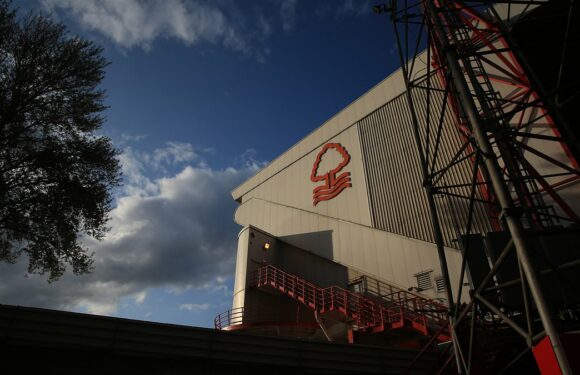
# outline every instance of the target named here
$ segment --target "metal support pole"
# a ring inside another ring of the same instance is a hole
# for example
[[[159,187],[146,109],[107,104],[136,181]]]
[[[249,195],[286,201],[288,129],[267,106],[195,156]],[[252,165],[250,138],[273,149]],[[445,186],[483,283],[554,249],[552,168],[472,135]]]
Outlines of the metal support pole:
[[[400,37],[396,22],[396,15],[397,11],[396,4],[396,0],[391,0],[391,6],[393,27],[396,36],[397,46],[401,67],[406,88],[406,97],[411,116],[413,128],[413,132],[416,142],[423,174],[424,181],[423,185],[426,193],[431,219],[433,232],[437,250],[440,266],[445,287],[449,310],[449,324],[452,337],[455,337],[456,333],[454,329],[453,321],[454,303],[446,257],[442,232],[433,195],[434,191],[428,171],[428,164],[422,148],[419,132],[419,124],[414,105],[412,96],[407,67],[407,62],[403,56],[403,51],[401,46]],[[460,361],[460,349],[457,345],[457,340],[453,339],[454,350],[457,361],[457,367],[459,375],[463,373]]]
[[[525,338],[527,343],[531,343],[531,337],[516,323],[498,308],[489,301],[479,294],[475,294],[474,297],[484,304],[488,308],[497,315],[506,323],[519,334],[524,338]]]
[[[476,307],[474,304],[471,309],[471,315],[472,313],[471,320],[470,332],[469,343],[468,357],[467,370],[468,374],[471,374],[472,363],[472,359],[474,346],[475,326],[476,322]]]
[[[534,71],[509,31],[507,27],[493,6],[489,8],[491,13],[494,17],[497,25],[508,43],[522,68],[527,76],[530,77],[530,83],[535,91],[544,99],[543,102],[547,112],[556,119],[563,129],[565,133],[565,138],[569,139],[573,142],[568,142],[568,147],[574,148],[575,152],[572,163],[576,168],[578,165],[576,158],[580,152],[580,148],[571,126],[561,112],[559,107],[563,104],[558,102],[558,91],[556,91],[556,101],[552,100],[544,86]],[[572,0],[569,5],[573,8],[574,2]],[[568,35],[563,36],[566,39]],[[564,46],[563,54],[566,48]],[[561,61],[562,65],[565,62]]]
[[[521,282],[522,294],[524,305],[524,309],[528,334],[530,336],[530,340],[527,343],[529,347],[532,347],[533,325],[531,309],[528,299],[529,299],[528,294],[528,289],[525,277],[522,269],[521,262],[518,261],[518,267],[520,275]]]
[[[398,45],[399,56],[401,63],[401,67],[406,87],[406,97],[410,112],[413,125],[413,132],[418,148],[419,157],[422,169],[424,181],[423,185],[426,193],[431,216],[432,227],[443,277],[450,311],[454,311],[454,301],[449,276],[442,232],[433,195],[433,188],[428,173],[428,165],[421,145],[421,141],[418,128],[418,121],[413,102],[407,68],[407,61],[404,60],[399,34],[396,24],[396,20],[393,19],[394,32],[395,32]],[[396,13],[396,7],[393,5],[392,11],[394,16]],[[391,3],[396,4],[396,0]]]
[[[537,275],[532,265],[528,247],[526,243],[524,229],[502,176],[497,158],[486,134],[485,125],[479,114],[475,103],[469,91],[469,87],[464,77],[462,68],[459,63],[459,57],[455,46],[448,42],[442,23],[438,15],[439,11],[431,0],[424,0],[424,4],[431,17],[434,34],[437,38],[449,70],[451,74],[451,79],[459,101],[471,125],[473,134],[482,153],[484,164],[491,181],[494,191],[502,209],[502,216],[511,234],[518,257],[521,263],[546,332],[550,339],[562,373],[566,375],[571,374],[570,368],[549,305],[542,289]]]
[[[503,250],[493,266],[486,276],[475,291],[473,295],[480,293],[486,286],[496,273],[512,250],[513,246],[513,240],[510,240],[506,246]],[[463,310],[459,316],[455,321],[456,328],[460,324],[467,314],[469,310],[474,303],[475,299],[473,297],[471,300]]]

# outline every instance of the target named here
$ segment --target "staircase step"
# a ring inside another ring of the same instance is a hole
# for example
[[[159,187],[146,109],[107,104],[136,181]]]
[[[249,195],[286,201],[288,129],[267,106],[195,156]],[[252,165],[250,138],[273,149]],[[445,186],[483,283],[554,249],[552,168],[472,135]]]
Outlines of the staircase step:
[[[416,330],[421,332],[426,336],[428,336],[428,331],[426,326],[422,324],[416,322],[412,322],[412,327]]]
[[[442,334],[440,334],[437,339],[440,342],[447,342],[452,340],[452,338],[450,336]]]
[[[391,323],[391,329],[395,329],[400,328],[404,326],[404,321],[400,320],[402,321],[396,322]]]
[[[366,331],[373,333],[383,332],[387,329],[397,329],[405,326],[405,319],[408,326],[425,335],[429,335],[428,324],[432,327],[440,326],[439,320],[433,319],[439,315],[433,314],[431,318],[417,311],[408,310],[411,306],[435,309],[439,305],[435,302],[415,295],[386,284],[382,285],[383,291],[391,291],[385,296],[379,296],[380,302],[366,297],[362,294],[349,291],[335,286],[326,288],[322,288],[296,276],[287,273],[272,266],[267,266],[258,270],[260,277],[255,286],[260,287],[271,287],[307,306],[319,314],[335,311],[351,319],[354,327],[361,332]],[[288,289],[286,285],[296,285],[300,285],[300,295],[296,295],[294,288]],[[442,334],[437,337],[438,341],[448,341],[448,335]],[[311,296],[317,301],[324,301],[318,304],[307,300],[305,296]],[[340,306],[336,306],[335,302],[340,302]]]
[[[381,332],[385,330],[385,327],[382,323],[381,325],[373,327],[371,331],[373,333],[377,333]]]

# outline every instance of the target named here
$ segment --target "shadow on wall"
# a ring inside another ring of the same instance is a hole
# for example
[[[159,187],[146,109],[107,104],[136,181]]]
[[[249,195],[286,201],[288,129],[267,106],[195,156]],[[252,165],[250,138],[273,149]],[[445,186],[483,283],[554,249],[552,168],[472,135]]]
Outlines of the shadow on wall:
[[[271,265],[291,274],[301,277],[310,282],[323,287],[335,285],[345,288],[348,284],[348,268],[333,261],[332,230],[292,235],[283,237],[276,237],[251,226],[248,240],[248,252],[246,262],[246,278],[251,277],[257,269],[266,265]],[[268,248],[264,247],[267,242],[269,244]]]
[[[244,292],[244,323],[254,324],[263,328],[269,325],[293,327],[307,329],[303,332],[299,329],[291,334],[295,335],[303,333],[309,335],[313,333],[312,328],[317,328],[313,310],[294,299],[288,298],[290,294],[282,293],[276,288],[260,288],[248,287],[253,281],[253,276],[258,269],[267,265],[271,265],[289,274],[294,275],[320,287],[338,286],[344,288],[348,286],[348,268],[333,261],[332,231],[313,232],[282,237],[276,237],[254,227],[249,227],[246,286]]]
[[[332,240],[333,230],[325,230],[327,231],[312,232],[278,237],[278,239],[289,244],[316,254],[317,255],[330,260],[334,260],[333,251],[333,242]]]
[[[285,271],[299,276],[322,287],[326,287],[334,285],[345,288],[348,284],[348,268],[333,261],[334,256],[333,251],[332,239],[333,231],[327,230],[328,231],[313,232],[281,237],[279,237],[283,248],[279,255],[278,264]]]

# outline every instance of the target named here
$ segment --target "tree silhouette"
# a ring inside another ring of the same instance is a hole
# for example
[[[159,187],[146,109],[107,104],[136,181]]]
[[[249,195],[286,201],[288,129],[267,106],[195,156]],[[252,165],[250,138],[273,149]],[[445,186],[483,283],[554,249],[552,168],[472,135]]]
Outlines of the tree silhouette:
[[[104,121],[102,116],[104,92],[97,88],[103,78],[107,62],[102,56],[102,49],[91,42],[69,35],[63,25],[54,22],[44,16],[32,13],[19,17],[6,0],[0,0],[0,261],[14,262],[22,254],[28,257],[30,273],[49,273],[49,282],[63,275],[68,263],[75,274],[86,273],[92,269],[92,256],[79,240],[80,235],[88,235],[101,240],[107,229],[106,224],[111,207],[110,189],[119,183],[120,173],[116,150],[109,139],[95,134]]]

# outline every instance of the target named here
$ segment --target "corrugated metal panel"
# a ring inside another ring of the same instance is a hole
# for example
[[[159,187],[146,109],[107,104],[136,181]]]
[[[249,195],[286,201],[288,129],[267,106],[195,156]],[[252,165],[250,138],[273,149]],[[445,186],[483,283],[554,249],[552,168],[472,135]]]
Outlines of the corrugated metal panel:
[[[466,232],[465,227],[468,221],[469,201],[463,198],[439,195],[436,200],[437,207],[445,241],[448,246],[458,247],[456,240],[457,234]],[[441,140],[439,148],[439,156],[436,161],[435,170],[440,170],[449,163],[460,148],[465,140],[460,134],[450,109],[447,107],[444,118],[444,123],[441,134]],[[454,188],[448,188],[447,192],[466,197],[470,195],[470,186],[473,173],[473,162],[469,159],[465,159],[462,163],[450,168],[438,184],[438,186],[458,186]],[[419,122],[421,124],[420,131],[422,143],[426,143],[427,90],[418,89],[413,91],[413,95]],[[471,233],[484,233],[492,230],[484,205],[480,202],[475,202],[472,220]],[[443,104],[443,92],[431,92],[430,118],[438,118]],[[475,193],[475,199],[483,199],[478,188]],[[460,157],[464,157],[469,155],[469,147]],[[431,140],[436,126],[432,124],[431,135]],[[407,114],[411,111],[406,110]]]
[[[404,113],[408,112],[404,98],[400,96],[376,111],[359,122],[360,133],[365,165],[367,172],[369,195],[373,225],[376,228],[406,236],[427,241],[434,242],[431,230],[431,226],[425,193],[422,188],[422,181],[420,165],[410,123]]]
[[[422,186],[422,174],[409,111],[405,96],[401,95],[360,121],[358,125],[359,129],[365,164],[373,226],[379,229],[422,240],[434,242],[431,220],[425,192]],[[436,201],[446,246],[457,247],[456,237],[461,225],[465,225],[468,211],[468,200],[447,196],[437,196]],[[447,113],[445,119],[436,166],[440,168],[447,164],[462,145],[462,140],[453,122],[451,114]],[[472,172],[471,162],[467,160],[450,169],[441,180],[445,185],[460,185],[469,184]],[[417,108],[418,119],[421,124],[420,133],[424,145],[427,139],[426,120],[426,90],[416,90],[413,94]],[[472,233],[479,233],[491,230],[482,203],[476,203]],[[437,118],[441,109],[443,97],[439,92],[431,95],[430,118]],[[469,185],[448,190],[454,194],[469,196]],[[432,145],[435,131],[433,127],[429,132]]]

